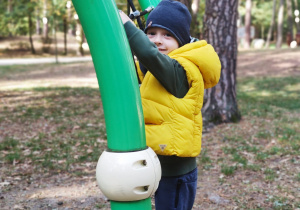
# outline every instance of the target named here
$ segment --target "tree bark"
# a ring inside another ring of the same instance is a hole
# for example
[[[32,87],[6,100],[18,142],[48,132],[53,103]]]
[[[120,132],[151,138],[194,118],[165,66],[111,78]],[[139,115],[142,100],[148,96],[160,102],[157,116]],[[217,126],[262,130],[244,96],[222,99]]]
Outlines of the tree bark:
[[[66,16],[63,20],[64,32],[64,54],[67,55],[67,31],[68,27],[67,20]]]
[[[41,26],[40,22],[41,22],[39,15],[39,9],[37,9],[36,12],[36,34],[39,35],[41,34]]]
[[[198,22],[197,16],[198,16],[200,0],[193,0],[192,4],[191,5],[191,14],[192,18],[191,25],[191,36],[200,39],[199,20]]]
[[[300,33],[300,26],[298,22],[297,24],[295,20],[295,22],[297,31],[297,34]],[[299,10],[298,5],[298,0],[294,0],[294,8]]]
[[[280,0],[280,2],[278,14],[277,31],[277,37],[276,44],[276,48],[281,48],[282,44],[282,35],[283,31],[282,33],[283,27],[283,20],[284,4],[284,0]]]
[[[83,30],[82,25],[81,25],[79,20],[78,19],[76,26],[76,38],[78,45],[77,51],[76,54],[79,55],[84,56],[84,50],[82,46],[84,37],[83,32]]]
[[[7,3],[7,12],[9,15],[12,11],[12,0],[8,0]],[[12,37],[12,32],[11,34],[10,26],[9,28],[9,37]],[[11,21],[9,21],[8,25],[11,25]]]
[[[245,49],[249,49],[251,45],[251,13],[252,1],[250,0],[246,0],[246,6],[245,23],[245,40],[244,47]]]
[[[12,11],[12,0],[8,0],[7,3],[7,13],[11,13]]]
[[[286,0],[287,6],[288,22],[288,31],[290,34],[291,41],[294,40],[293,26],[294,22],[293,15],[292,4],[291,0]]]
[[[199,10],[199,6],[200,0],[178,0],[182,3],[186,5],[190,12],[191,16],[191,23],[190,32],[192,37],[194,37],[199,38],[200,34],[199,28],[199,24],[197,20],[197,14]]]
[[[274,26],[275,21],[276,7],[276,0],[273,0],[273,8],[272,17],[270,25],[268,32],[267,39],[266,43],[265,48],[268,48],[270,43],[271,38]]]
[[[204,20],[204,37],[209,43],[213,45],[220,58],[221,64],[222,66],[220,82],[214,87],[205,91],[205,102],[202,110],[204,123],[211,122],[215,123],[230,122],[236,122],[240,120],[241,116],[238,107],[236,97],[236,72],[237,50],[237,34],[238,0],[206,0],[206,6]]]
[[[73,35],[73,29],[71,23],[72,18],[72,14],[71,7],[70,7],[68,8],[67,9],[67,14],[68,16],[67,21],[68,33],[69,35]]]
[[[32,21],[31,12],[29,12],[28,15],[29,32],[29,39],[31,47],[31,51],[33,55],[34,54],[36,53],[35,50],[32,38],[32,28],[33,24]]]
[[[48,38],[48,31],[49,31],[48,27],[48,23],[47,10],[47,0],[44,0],[43,14],[43,18],[47,18],[47,22],[46,23],[43,19],[43,37],[45,42],[47,42]]]

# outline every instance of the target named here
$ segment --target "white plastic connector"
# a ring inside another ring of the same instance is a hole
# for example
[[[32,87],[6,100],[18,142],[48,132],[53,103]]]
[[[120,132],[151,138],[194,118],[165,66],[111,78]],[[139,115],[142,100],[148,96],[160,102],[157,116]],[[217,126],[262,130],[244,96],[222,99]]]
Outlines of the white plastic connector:
[[[154,194],[158,187],[159,182],[161,178],[161,166],[157,156],[151,148],[147,148],[146,150],[131,152],[127,152],[121,153],[104,151],[98,161],[96,172],[96,178],[100,189],[107,198],[114,201],[133,201],[146,199]]]

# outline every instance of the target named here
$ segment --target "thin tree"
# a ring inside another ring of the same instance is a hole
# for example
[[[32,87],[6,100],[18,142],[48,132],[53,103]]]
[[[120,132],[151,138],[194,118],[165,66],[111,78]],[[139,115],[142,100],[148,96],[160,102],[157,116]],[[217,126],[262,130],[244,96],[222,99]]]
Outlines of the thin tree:
[[[36,34],[39,35],[41,34],[41,23],[40,25],[41,20],[39,14],[40,16],[39,12],[40,14],[40,10],[37,6],[36,13]]]
[[[278,15],[277,26],[277,33],[276,48],[281,48],[282,42],[283,25],[283,21],[284,5],[284,0],[280,0]]]
[[[64,53],[66,56],[68,52],[67,45],[67,40],[68,26],[71,19],[70,14],[71,16],[71,9],[72,5],[71,1],[67,1],[67,3],[63,2],[62,1],[59,5],[61,16],[63,20],[63,24],[64,40]]]
[[[191,21],[191,25],[190,32],[192,37],[200,38],[199,37],[199,33],[200,35],[199,28],[198,29],[199,25],[197,18],[199,9],[199,6],[200,0],[177,0],[186,5],[189,10],[191,14],[192,19]]]
[[[55,11],[57,11],[57,6],[56,1],[52,1],[51,4],[52,2],[51,9],[52,7],[52,12],[51,12],[53,17],[52,18],[52,24],[53,30],[55,50],[54,49],[56,63],[58,63],[58,55],[57,38],[57,22],[56,24],[57,15]]]
[[[28,20],[28,24],[29,40],[32,54],[34,54],[36,53],[33,42],[33,38],[32,37],[34,28],[33,27],[32,15],[34,15],[35,7],[37,6],[37,2],[28,0],[23,3],[25,6],[26,4],[24,12],[25,16],[27,13]]]
[[[288,31],[290,35],[291,41],[294,39],[293,26],[294,22],[293,17],[292,2],[291,0],[286,0],[287,6],[288,22],[287,20],[288,24]],[[290,44],[289,42],[288,44]]]
[[[199,26],[198,16],[200,0],[193,0],[192,4],[191,5],[192,22],[191,23],[191,34],[193,37],[200,38],[199,35],[200,35]]]
[[[12,11],[12,0],[8,0],[7,3],[7,13],[13,12]]]
[[[7,14],[11,14],[12,12],[12,0],[8,0],[7,3]],[[11,38],[12,35],[11,31],[9,29],[9,35]],[[9,21],[9,26],[11,23],[11,21]]]
[[[269,46],[273,30],[275,22],[276,6],[276,2],[278,1],[274,0],[273,1],[273,7],[271,21],[270,26],[268,32],[267,39],[266,43],[265,48],[269,48]]]
[[[33,54],[35,54],[36,53],[33,42],[32,35],[33,26],[32,19],[32,11],[30,12],[28,12],[28,23],[29,29],[28,27],[29,33],[29,40],[31,48],[32,55]]]
[[[67,19],[65,16],[63,19],[63,25],[64,39],[64,55],[67,55],[68,51],[67,50],[67,25],[68,27]]]
[[[252,1],[250,0],[246,0],[246,5],[245,22],[245,40],[244,47],[245,49],[249,49],[251,44],[251,15]]]
[[[299,23],[298,23],[295,21],[297,32],[297,34],[300,33],[300,27]],[[298,0],[294,0],[294,7],[295,9],[299,9],[298,6]]]
[[[47,0],[44,0],[43,9],[43,34],[44,42],[47,42],[48,40],[48,30],[49,32],[48,23],[48,11]]]
[[[83,41],[84,43],[84,34],[82,26],[79,19],[77,20],[76,29],[76,41],[77,39],[78,47],[76,53],[78,55],[84,56]]]
[[[205,97],[205,103],[202,110],[204,122],[212,122],[216,123],[229,122],[236,122],[240,120],[241,116],[238,108],[236,96],[236,72],[237,50],[237,32],[238,0],[206,0],[206,6],[204,20],[204,37],[209,43],[213,45],[220,58],[222,67],[220,82],[213,88],[206,90]]]

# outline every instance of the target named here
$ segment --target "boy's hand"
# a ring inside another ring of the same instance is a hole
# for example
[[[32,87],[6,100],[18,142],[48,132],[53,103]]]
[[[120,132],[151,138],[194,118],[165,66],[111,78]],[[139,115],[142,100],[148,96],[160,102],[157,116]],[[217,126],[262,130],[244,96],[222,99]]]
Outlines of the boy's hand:
[[[134,23],[123,11],[119,10],[119,13],[123,23],[124,24],[129,21],[133,22],[131,23],[135,25]]]

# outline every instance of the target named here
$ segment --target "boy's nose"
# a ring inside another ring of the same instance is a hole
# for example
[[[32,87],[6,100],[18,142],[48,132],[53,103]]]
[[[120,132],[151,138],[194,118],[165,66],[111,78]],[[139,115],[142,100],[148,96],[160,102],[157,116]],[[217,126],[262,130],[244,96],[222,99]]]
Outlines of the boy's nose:
[[[161,44],[162,43],[161,38],[158,34],[156,37],[155,35],[154,42],[156,44]]]

